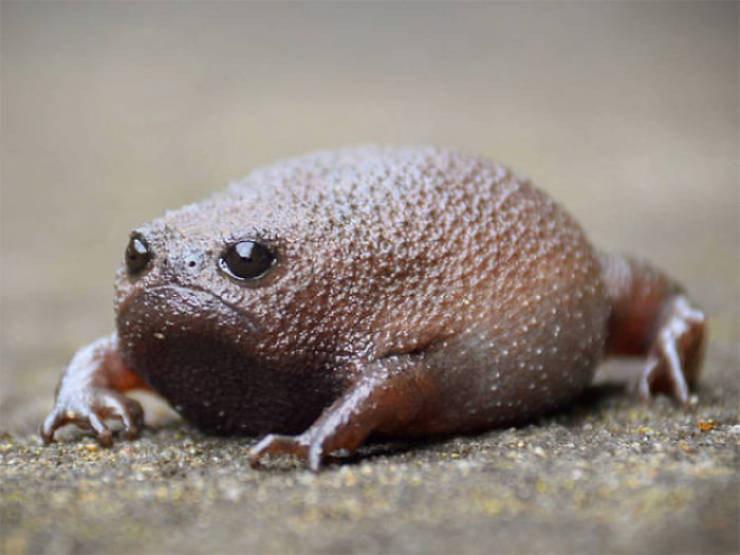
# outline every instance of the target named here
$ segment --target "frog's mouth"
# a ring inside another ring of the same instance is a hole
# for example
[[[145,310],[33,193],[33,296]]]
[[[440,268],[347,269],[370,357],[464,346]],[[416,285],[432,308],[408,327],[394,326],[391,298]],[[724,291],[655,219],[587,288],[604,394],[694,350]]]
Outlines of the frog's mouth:
[[[188,420],[209,433],[250,435],[271,432],[295,433],[302,430],[316,418],[327,401],[325,397],[328,389],[316,383],[315,391],[324,393],[306,396],[306,373],[288,364],[278,364],[258,354],[259,325],[252,318],[209,292],[178,286],[162,286],[141,291],[124,300],[118,312],[117,321],[120,348],[126,363]]]

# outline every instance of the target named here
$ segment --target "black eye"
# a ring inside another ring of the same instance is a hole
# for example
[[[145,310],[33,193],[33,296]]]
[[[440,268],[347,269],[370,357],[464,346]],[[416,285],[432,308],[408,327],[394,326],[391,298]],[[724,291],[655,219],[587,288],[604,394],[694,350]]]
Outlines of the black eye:
[[[220,268],[226,273],[232,277],[241,280],[253,280],[261,277],[276,263],[276,258],[265,246],[253,241],[241,241],[229,247],[225,252],[219,261]]]
[[[125,259],[127,268],[130,275],[135,275],[144,270],[152,257],[152,253],[144,238],[137,234],[131,235],[131,237],[125,252]]]

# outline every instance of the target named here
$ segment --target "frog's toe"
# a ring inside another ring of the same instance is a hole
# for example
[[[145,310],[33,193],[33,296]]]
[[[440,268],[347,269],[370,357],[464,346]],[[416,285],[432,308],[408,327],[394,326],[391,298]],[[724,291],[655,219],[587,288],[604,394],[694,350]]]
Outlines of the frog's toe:
[[[308,454],[308,465],[310,470],[314,472],[318,472],[321,468],[324,457],[324,449],[322,443],[313,443],[310,448]]]
[[[118,419],[123,423],[123,434],[125,438],[130,440],[137,437],[143,425],[143,410],[139,402],[123,395],[112,392],[107,392],[100,401],[101,407],[98,412],[103,416],[107,416]]]
[[[79,426],[92,428],[101,444],[109,448],[113,444],[112,434],[105,421],[109,419],[119,420],[123,426],[123,434],[126,439],[132,440],[138,435],[143,424],[143,410],[139,402],[114,391],[102,389],[94,391],[92,404],[76,422]]]
[[[91,412],[87,417],[87,421],[89,425],[95,433],[100,444],[106,447],[111,447],[113,443],[112,434],[105,421],[94,412]]]
[[[301,436],[288,436],[284,435],[270,434],[261,440],[256,446],[251,449],[249,456],[249,463],[254,468],[260,467],[265,457],[294,456],[302,460],[307,460],[309,446],[301,440]]]
[[[651,355],[637,383],[637,393],[641,401],[646,402],[650,402],[657,393],[666,393],[671,395],[683,404],[687,404],[689,397],[689,387],[684,376],[679,367],[665,361],[658,355]]]
[[[44,444],[50,444],[53,440],[55,431],[66,423],[66,416],[63,411],[55,407],[47,417],[41,426],[40,430],[40,434]]]

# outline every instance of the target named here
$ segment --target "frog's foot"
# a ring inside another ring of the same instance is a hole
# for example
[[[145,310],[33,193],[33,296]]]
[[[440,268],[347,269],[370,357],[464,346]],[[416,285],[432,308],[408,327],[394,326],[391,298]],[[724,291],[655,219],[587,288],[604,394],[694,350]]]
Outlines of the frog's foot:
[[[314,472],[318,472],[325,461],[331,460],[331,454],[341,449],[351,451],[359,445],[369,432],[363,430],[359,437],[354,426],[337,428],[332,421],[327,425],[321,420],[301,435],[291,436],[272,434],[265,436],[249,453],[249,463],[254,468],[260,468],[265,457],[272,457],[292,456],[307,464],[308,468]]]
[[[637,383],[637,393],[643,401],[650,401],[654,394],[660,392],[671,394],[684,405],[688,404],[690,388],[696,383],[701,369],[706,333],[706,319],[703,312],[691,304],[685,295],[677,295],[667,305],[660,320],[654,340],[650,350],[645,368]]]
[[[111,431],[105,421],[107,419],[119,419],[123,424],[123,434],[126,439],[134,439],[139,433],[143,424],[143,410],[139,402],[115,391],[107,389],[88,387],[71,394],[60,395],[54,408],[48,416],[41,427],[40,434],[45,444],[51,443],[56,429],[68,424],[74,424],[84,429],[93,429],[100,443],[105,446],[111,446],[113,441]]]
[[[254,468],[261,467],[264,457],[294,456],[304,461],[308,460],[309,452],[309,442],[305,439],[303,435],[297,436],[290,436],[274,434],[270,434],[265,437],[250,451],[249,460],[250,465]],[[312,469],[317,470],[318,466]]]

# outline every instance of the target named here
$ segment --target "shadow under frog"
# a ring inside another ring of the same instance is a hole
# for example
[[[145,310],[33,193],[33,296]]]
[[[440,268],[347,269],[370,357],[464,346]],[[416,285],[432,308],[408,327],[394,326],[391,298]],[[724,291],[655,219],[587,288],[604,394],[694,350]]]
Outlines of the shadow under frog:
[[[250,462],[256,467],[267,456],[296,455],[315,470],[335,450],[353,451],[371,436],[414,439],[477,431],[525,422],[570,403],[590,383],[599,360],[610,355],[647,358],[636,389],[643,400],[664,391],[686,404],[699,373],[703,353],[705,318],[675,282],[645,262],[596,250],[566,211],[527,180],[486,159],[439,148],[356,148],[318,153],[259,170],[205,201],[169,213],[132,233],[116,283],[116,332],[79,350],[67,368],[57,389],[56,405],[42,427],[42,437],[50,442],[56,429],[68,423],[92,428],[103,445],[113,441],[106,419],[121,419],[126,437],[135,437],[143,424],[141,406],[124,393],[135,388],[153,389],[193,424],[212,434],[268,435],[251,451]]]

